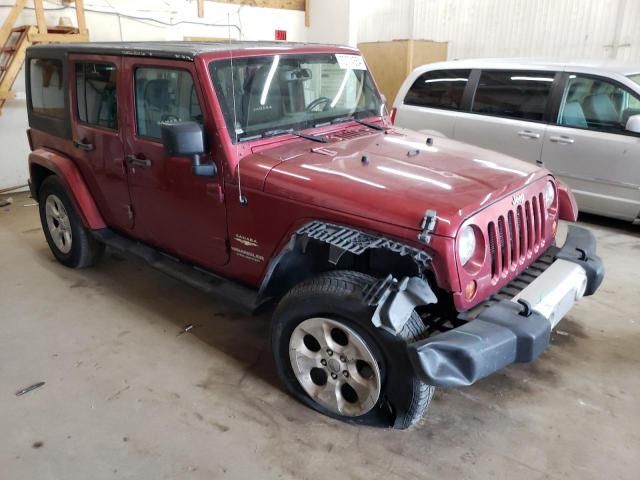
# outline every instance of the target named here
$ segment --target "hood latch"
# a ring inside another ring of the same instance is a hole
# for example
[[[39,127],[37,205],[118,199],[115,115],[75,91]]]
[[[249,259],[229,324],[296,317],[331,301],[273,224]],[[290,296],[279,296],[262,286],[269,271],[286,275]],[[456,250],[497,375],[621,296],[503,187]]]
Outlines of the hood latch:
[[[424,244],[428,244],[431,239],[431,233],[435,232],[437,218],[437,214],[435,210],[429,209],[425,213],[420,225],[421,231],[418,235],[418,240]]]

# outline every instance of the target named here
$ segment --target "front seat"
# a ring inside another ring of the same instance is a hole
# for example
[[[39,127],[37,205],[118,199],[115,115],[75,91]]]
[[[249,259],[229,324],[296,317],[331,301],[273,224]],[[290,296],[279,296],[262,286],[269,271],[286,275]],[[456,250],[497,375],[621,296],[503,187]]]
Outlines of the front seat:
[[[155,79],[147,82],[144,88],[145,118],[145,130],[144,135],[156,138],[161,137],[161,132],[160,124],[166,115],[170,112],[172,103],[172,98],[170,90],[170,80],[166,79]]]
[[[594,123],[598,124],[598,126],[611,127],[618,126],[620,122],[619,116],[608,94],[602,93],[597,94],[586,97],[582,105],[584,113],[588,121]]]

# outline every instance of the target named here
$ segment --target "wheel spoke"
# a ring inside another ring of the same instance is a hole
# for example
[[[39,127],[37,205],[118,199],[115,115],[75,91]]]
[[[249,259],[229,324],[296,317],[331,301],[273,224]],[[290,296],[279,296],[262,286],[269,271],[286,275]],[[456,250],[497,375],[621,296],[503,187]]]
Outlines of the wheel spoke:
[[[338,383],[334,382],[328,381],[326,385],[322,387],[318,387],[317,392],[315,396],[317,400],[324,404],[324,406],[329,408],[336,412],[342,413],[343,409],[342,401],[341,396],[339,391],[339,387]]]

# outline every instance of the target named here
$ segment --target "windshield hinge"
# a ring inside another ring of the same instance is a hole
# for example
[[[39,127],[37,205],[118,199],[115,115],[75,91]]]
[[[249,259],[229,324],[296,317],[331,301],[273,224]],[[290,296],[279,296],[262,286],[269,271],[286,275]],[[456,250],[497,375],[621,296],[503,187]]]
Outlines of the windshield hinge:
[[[426,211],[420,225],[421,232],[419,233],[417,238],[421,242],[425,244],[429,243],[431,238],[431,234],[435,231],[437,216],[436,210],[426,210]]]

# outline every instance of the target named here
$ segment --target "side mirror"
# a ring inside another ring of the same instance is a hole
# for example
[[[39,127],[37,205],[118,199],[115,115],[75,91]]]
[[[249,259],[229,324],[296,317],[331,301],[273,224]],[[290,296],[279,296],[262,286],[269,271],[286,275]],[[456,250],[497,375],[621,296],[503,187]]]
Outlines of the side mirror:
[[[200,176],[207,176],[214,177],[217,173],[217,168],[215,164],[201,164],[201,155],[205,153],[206,149],[205,144],[205,137],[203,129],[199,123],[192,121],[184,121],[180,122],[169,122],[161,124],[161,135],[163,143],[169,155],[174,156],[188,156],[192,158],[192,170],[195,175]]]
[[[625,128],[627,131],[640,134],[640,114],[636,114],[629,117],[626,124]]]

